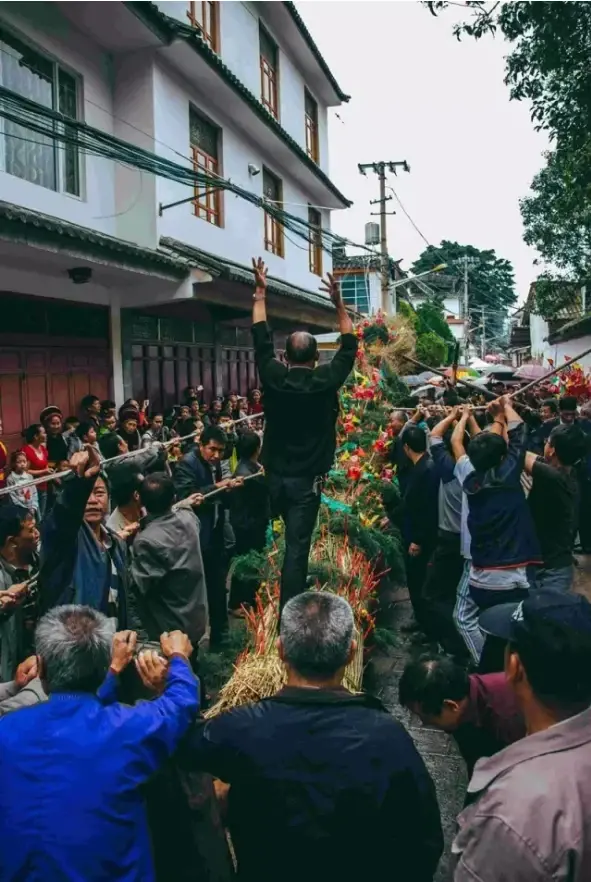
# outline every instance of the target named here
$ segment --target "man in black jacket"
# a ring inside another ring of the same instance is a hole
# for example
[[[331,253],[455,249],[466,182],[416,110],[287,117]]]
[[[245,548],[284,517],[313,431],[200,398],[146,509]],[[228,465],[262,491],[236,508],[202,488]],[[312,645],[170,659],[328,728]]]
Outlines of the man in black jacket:
[[[405,429],[403,440],[403,448],[412,465],[405,488],[403,500],[402,533],[405,546],[405,558],[408,590],[415,617],[415,623],[420,629],[424,624],[422,590],[426,577],[428,565],[436,544],[438,521],[438,497],[439,479],[432,460],[427,450],[427,436],[424,430],[417,425],[412,425]]]
[[[324,288],[335,306],[341,338],[341,345],[331,362],[317,367],[318,349],[316,339],[306,331],[293,332],[286,340],[286,363],[276,359],[271,332],[266,322],[266,266],[260,258],[253,262],[256,286],[254,297],[252,329],[257,367],[264,396],[265,430],[261,460],[267,472],[273,513],[284,519],[286,547],[281,584],[281,606],[306,588],[308,562],[311,540],[319,509],[323,479],[332,466],[336,447],[336,423],[339,411],[338,392],[353,368],[357,349],[357,339],[353,333],[352,321],[343,304],[339,284],[329,275]]]
[[[249,480],[241,490],[231,495],[230,518],[235,538],[234,556],[245,555],[252,551],[262,552],[265,548],[267,531],[270,520],[270,512],[268,488],[263,476],[263,470],[258,460],[261,448],[261,439],[256,432],[246,431],[239,436],[237,446],[238,463],[234,473],[234,478],[249,478],[255,475],[262,475],[258,480]],[[242,606],[253,606],[259,583],[258,579],[248,578],[244,579],[235,574],[232,578],[230,597],[230,609],[235,612],[239,612]]]
[[[189,736],[183,760],[190,766],[209,772],[230,785],[228,818],[238,865],[238,879],[248,882],[324,882],[328,879],[349,882],[386,876],[404,882],[431,882],[444,845],[434,785],[409,734],[373,696],[351,693],[341,685],[345,668],[356,652],[354,620],[351,608],[344,599],[329,592],[308,591],[289,601],[282,612],[280,632],[280,654],[287,671],[287,685],[273,697],[223,714],[197,727]]]
[[[218,650],[228,631],[226,580],[228,564],[224,546],[224,516],[228,503],[225,493],[220,493],[199,505],[200,539],[206,583],[210,628],[210,650]],[[208,426],[202,433],[199,443],[177,465],[174,476],[177,497],[180,501],[198,493],[204,496],[214,490],[231,490],[244,483],[239,479],[222,479],[221,460],[227,441],[225,433],[217,426]]]

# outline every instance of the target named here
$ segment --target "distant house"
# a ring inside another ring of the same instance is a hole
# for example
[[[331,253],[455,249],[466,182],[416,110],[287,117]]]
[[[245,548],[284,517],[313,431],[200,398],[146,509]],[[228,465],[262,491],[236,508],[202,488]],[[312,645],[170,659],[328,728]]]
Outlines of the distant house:
[[[333,249],[332,255],[333,261],[333,273],[341,281],[341,288],[345,305],[364,315],[374,315],[381,309],[381,260],[379,255],[367,252],[360,255],[347,256],[344,246],[338,246]],[[398,262],[391,258],[389,262],[390,279],[394,281],[403,278],[404,274],[400,269]]]
[[[550,358],[556,363],[561,363],[567,358],[573,358],[586,348],[591,348],[591,313],[587,299],[587,289],[585,285],[574,288],[568,283],[556,282],[557,296],[561,301],[560,307],[549,317],[544,316],[536,299],[536,282],[531,285],[524,306],[514,314],[510,336],[510,351],[513,365],[517,366],[529,361],[547,365]],[[581,362],[584,366],[591,367],[591,355],[586,355]]]

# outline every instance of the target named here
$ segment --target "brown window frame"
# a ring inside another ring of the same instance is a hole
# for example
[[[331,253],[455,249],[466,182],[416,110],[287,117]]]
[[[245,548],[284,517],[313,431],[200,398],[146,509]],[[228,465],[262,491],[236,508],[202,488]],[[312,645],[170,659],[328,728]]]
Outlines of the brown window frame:
[[[206,187],[196,184],[194,188],[195,198],[193,202],[193,212],[195,216],[214,226],[222,228],[224,224],[222,189]],[[217,176],[222,174],[220,155],[222,149],[218,149],[218,157],[214,157],[198,145],[190,143],[191,155],[194,170],[203,172]],[[212,127],[218,131],[218,148],[220,148],[221,130],[211,122]],[[202,116],[197,110],[191,107],[192,111],[198,116]]]
[[[259,23],[259,47],[261,32],[264,32],[266,38],[274,48],[275,58],[274,66],[263,54],[261,50],[259,53],[260,61],[261,89],[261,102],[266,109],[277,119],[279,119],[279,49],[276,43],[267,30]]]
[[[305,90],[305,120],[306,152],[307,154],[314,162],[319,163],[319,143],[318,120],[318,103],[307,88]],[[315,110],[315,118],[308,113],[307,107],[308,99],[313,103]]]
[[[216,0],[191,0],[188,4],[189,8],[186,14],[192,27],[196,28],[200,33],[203,39],[217,55],[220,51],[219,4]],[[200,21],[196,14],[198,6],[201,8],[201,12],[202,20]],[[208,20],[207,13],[209,10],[209,29],[207,24]]]
[[[272,215],[265,211],[264,214],[264,244],[265,250],[281,258],[285,258],[285,238],[283,225]],[[282,209],[283,205],[283,183],[280,178],[264,167],[263,172],[263,181],[265,174],[270,175],[278,184],[278,194],[279,198],[273,202],[276,207]]]
[[[310,226],[309,251],[309,268],[311,273],[322,277],[322,216],[320,211],[309,205],[308,212],[308,222]]]

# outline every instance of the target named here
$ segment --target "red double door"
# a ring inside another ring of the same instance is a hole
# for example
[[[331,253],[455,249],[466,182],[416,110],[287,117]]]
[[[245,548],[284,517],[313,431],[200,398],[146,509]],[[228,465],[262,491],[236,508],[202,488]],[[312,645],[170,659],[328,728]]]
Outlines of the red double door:
[[[43,341],[36,340],[34,344],[11,344],[8,338],[1,334],[0,347],[0,413],[3,424],[3,441],[10,450],[18,448],[23,442],[21,435],[23,428],[38,421],[41,410],[49,404],[54,404],[63,410],[64,417],[78,413],[80,401],[85,395],[92,393],[102,399],[108,398],[110,393],[111,367],[108,341],[60,342],[50,337]]]

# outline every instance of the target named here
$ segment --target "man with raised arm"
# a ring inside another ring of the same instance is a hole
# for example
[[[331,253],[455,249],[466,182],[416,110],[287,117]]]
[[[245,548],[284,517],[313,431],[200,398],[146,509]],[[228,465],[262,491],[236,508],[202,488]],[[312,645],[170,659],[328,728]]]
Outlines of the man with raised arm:
[[[323,285],[335,307],[341,339],[340,347],[330,363],[319,365],[317,340],[307,331],[294,331],[286,340],[284,362],[276,358],[271,331],[266,320],[267,268],[260,257],[253,261],[255,280],[252,329],[257,367],[263,392],[265,430],[261,460],[267,472],[273,514],[284,518],[286,549],[281,582],[281,606],[306,588],[309,550],[319,508],[324,478],[332,466],[336,447],[336,423],[339,410],[338,391],[347,379],[354,365],[357,347],[352,321],[344,306],[338,281],[329,274]]]

